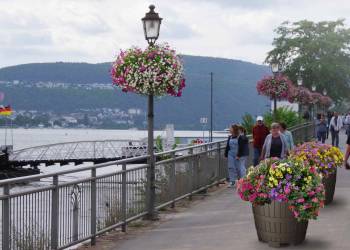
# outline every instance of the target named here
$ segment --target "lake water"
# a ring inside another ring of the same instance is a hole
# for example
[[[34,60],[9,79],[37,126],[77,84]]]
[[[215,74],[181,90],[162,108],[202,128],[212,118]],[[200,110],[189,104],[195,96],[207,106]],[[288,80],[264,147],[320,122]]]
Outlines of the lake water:
[[[11,145],[13,144],[14,150],[43,145],[57,143],[77,141],[113,140],[139,140],[147,138],[147,130],[110,130],[88,129],[16,129],[10,130],[0,129],[0,145],[4,145],[6,140],[7,145]],[[65,165],[39,166],[41,173],[50,173],[67,170],[74,168],[78,168],[90,165],[93,163],[85,163],[78,165]],[[204,131],[174,131],[174,136],[177,137],[182,138],[182,141],[187,142],[194,138],[199,138],[208,137],[208,131],[202,132]],[[85,172],[78,172],[62,178],[66,181],[80,177],[86,177],[91,173]],[[227,134],[223,132],[214,132],[213,135],[216,139],[226,138]],[[109,167],[97,170],[99,174],[110,172],[111,170]],[[165,131],[155,131],[155,136],[159,135],[165,137]]]
[[[7,132],[6,141],[7,145],[11,145],[13,141],[14,150],[35,146],[56,143],[89,140],[87,141],[100,140],[139,140],[147,137],[147,130],[110,130],[88,129],[17,129],[9,130],[8,128]],[[175,137],[186,138],[203,138],[203,131],[174,131]],[[5,139],[6,129],[0,129],[0,145],[5,145]],[[213,136],[217,138],[225,138],[227,134],[220,132],[214,132]],[[155,131],[155,136],[165,136],[165,131]],[[208,138],[208,131],[205,131],[204,136]]]

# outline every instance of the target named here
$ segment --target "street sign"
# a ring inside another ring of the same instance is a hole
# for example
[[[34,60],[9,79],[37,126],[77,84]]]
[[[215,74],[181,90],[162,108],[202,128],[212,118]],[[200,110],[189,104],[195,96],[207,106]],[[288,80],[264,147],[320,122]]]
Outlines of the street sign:
[[[203,124],[207,124],[208,122],[208,118],[207,117],[204,117],[200,118],[200,123]]]

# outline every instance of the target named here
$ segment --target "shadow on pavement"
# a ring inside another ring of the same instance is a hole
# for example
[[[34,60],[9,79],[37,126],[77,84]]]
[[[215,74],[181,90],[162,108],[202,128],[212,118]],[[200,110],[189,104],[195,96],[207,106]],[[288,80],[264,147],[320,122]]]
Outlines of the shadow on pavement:
[[[320,239],[306,239],[300,246],[304,247],[309,250],[314,249],[322,250],[325,249],[333,249],[330,242]],[[295,247],[297,247],[296,245]]]
[[[324,207],[323,209],[332,209],[336,208],[341,207],[345,208],[348,203],[347,200],[343,199],[342,200],[340,196],[339,198],[335,198],[332,203]]]

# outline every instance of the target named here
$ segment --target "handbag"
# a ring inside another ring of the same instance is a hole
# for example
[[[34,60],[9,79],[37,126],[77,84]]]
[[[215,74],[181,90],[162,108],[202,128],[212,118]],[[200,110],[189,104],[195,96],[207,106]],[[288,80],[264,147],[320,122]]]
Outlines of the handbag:
[[[350,170],[350,165],[347,161],[345,164],[345,168],[346,170]]]

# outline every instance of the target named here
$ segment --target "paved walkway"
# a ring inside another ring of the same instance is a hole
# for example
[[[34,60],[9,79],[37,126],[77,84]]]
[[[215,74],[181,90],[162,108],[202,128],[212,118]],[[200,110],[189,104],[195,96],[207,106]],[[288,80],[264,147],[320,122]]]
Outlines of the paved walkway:
[[[102,249],[125,250],[210,250],[217,249],[258,250],[270,249],[267,244],[261,243],[257,240],[250,204],[246,202],[241,201],[237,195],[230,189],[225,189],[214,195],[216,196],[211,196],[184,212],[178,213],[170,220],[153,229],[142,233],[133,239],[117,241],[109,248]],[[325,249],[340,250],[350,249],[350,172],[342,169],[339,172],[334,202],[322,210],[320,216],[317,221],[310,221],[307,236],[307,240],[301,245],[288,247],[288,249],[313,249],[321,250]],[[341,140],[341,145],[345,145],[345,135]]]

